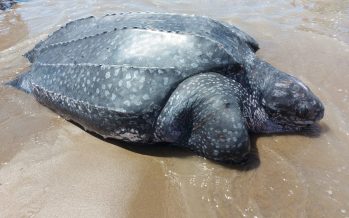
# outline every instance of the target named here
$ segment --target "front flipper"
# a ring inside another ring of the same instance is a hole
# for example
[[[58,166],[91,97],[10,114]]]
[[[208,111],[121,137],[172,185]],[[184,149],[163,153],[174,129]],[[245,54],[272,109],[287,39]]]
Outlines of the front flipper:
[[[241,101],[244,96],[243,88],[236,82],[216,73],[206,73],[191,77],[182,82],[172,94],[157,120],[155,135],[156,140],[170,142],[177,146],[189,148],[198,154],[211,159],[219,161],[240,162],[250,150],[250,146],[248,132],[245,126],[245,120],[242,115],[241,109],[242,105]]]

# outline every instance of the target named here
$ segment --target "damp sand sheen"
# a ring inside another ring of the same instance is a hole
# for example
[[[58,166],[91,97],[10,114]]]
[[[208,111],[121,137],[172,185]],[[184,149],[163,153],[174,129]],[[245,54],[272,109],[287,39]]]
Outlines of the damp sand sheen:
[[[32,0],[17,5],[11,10],[0,13],[0,213],[1,217],[215,217],[349,217],[349,85],[349,2],[343,0],[263,1],[251,0],[221,1],[213,3],[208,1],[164,1],[160,0],[127,2],[123,1],[50,1]],[[255,164],[244,170],[218,164],[180,149],[157,146],[131,147],[100,139],[84,131],[76,125],[66,121],[45,107],[37,103],[33,97],[17,90],[2,86],[7,81],[30,68],[30,64],[22,55],[55,30],[70,20],[93,15],[97,16],[122,11],[155,11],[205,15],[234,24],[255,38],[261,47],[257,55],[279,69],[296,76],[306,83],[323,102],[326,110],[324,119],[320,121],[321,132],[319,136],[291,135],[252,136],[255,147],[253,157]]]

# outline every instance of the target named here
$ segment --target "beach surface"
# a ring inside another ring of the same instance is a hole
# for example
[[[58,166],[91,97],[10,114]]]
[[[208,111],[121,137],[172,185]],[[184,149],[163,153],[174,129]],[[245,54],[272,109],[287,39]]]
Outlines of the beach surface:
[[[254,217],[349,217],[349,12],[349,1],[345,0],[285,0],[264,1],[254,0],[216,1],[156,0],[120,1],[94,0],[62,0],[58,1],[42,0],[32,0],[19,3],[12,9],[0,13],[0,217]],[[69,122],[35,101],[33,97],[15,89],[4,86],[5,82],[30,69],[30,64],[22,55],[68,21],[92,15],[98,16],[125,11],[143,11],[166,12],[206,15],[235,25],[253,36],[261,44],[257,55],[274,66],[299,78],[307,84],[325,105],[325,117],[319,124],[320,130],[318,135],[264,135],[252,136],[254,146],[253,161],[249,168],[244,169],[219,164],[179,149],[162,146],[130,146],[100,139]]]

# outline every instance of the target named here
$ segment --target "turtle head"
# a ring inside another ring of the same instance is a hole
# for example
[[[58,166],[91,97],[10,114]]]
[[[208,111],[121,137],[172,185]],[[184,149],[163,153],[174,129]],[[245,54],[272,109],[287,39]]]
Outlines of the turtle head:
[[[303,127],[308,126],[323,118],[324,114],[324,107],[320,100],[319,100],[305,84],[295,77],[285,74],[279,74],[278,78],[273,80],[266,86],[262,95],[263,98],[262,103],[270,118],[276,123],[282,126],[296,127]]]

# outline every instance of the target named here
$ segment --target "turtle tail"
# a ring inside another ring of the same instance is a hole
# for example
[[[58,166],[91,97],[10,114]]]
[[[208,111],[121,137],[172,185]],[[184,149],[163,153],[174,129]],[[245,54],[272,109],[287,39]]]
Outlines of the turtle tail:
[[[29,71],[27,72],[22,74],[17,77],[13,80],[9,81],[10,82],[5,83],[5,85],[14,87],[27,93],[31,93],[31,82],[30,84],[31,76],[31,72]]]

